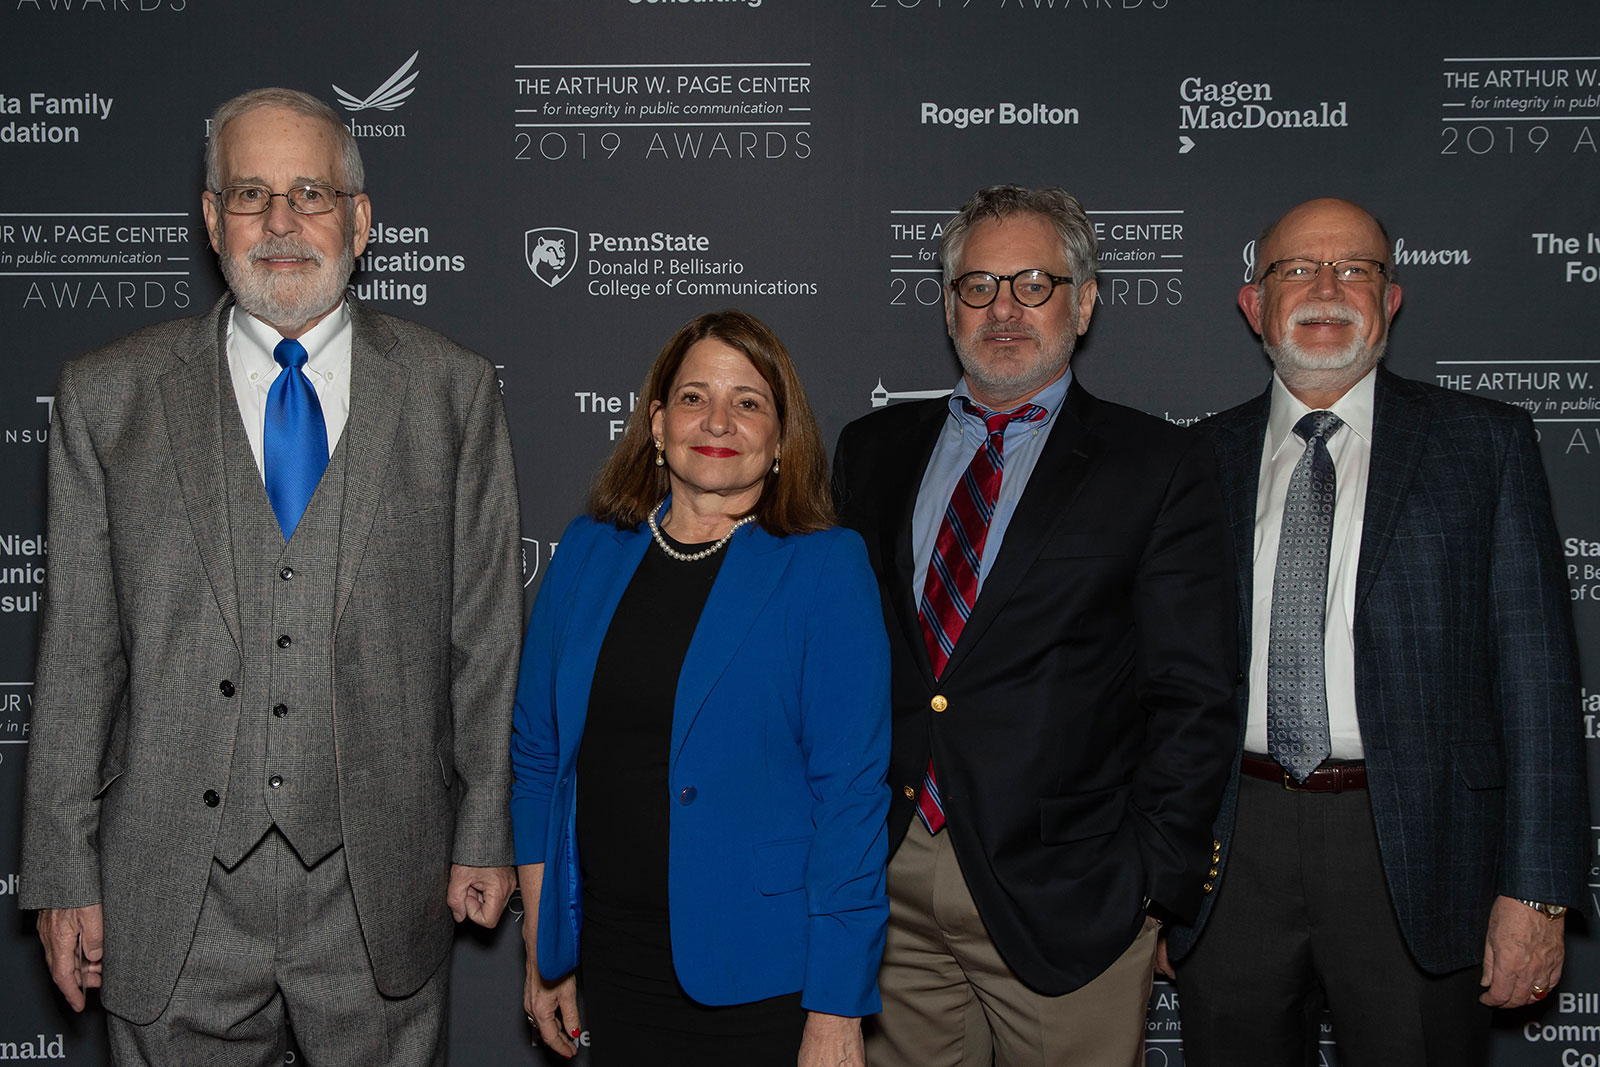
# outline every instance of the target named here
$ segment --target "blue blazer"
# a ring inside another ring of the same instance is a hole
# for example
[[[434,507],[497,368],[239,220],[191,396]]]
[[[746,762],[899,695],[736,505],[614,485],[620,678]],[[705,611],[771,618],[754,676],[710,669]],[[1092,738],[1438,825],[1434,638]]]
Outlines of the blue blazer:
[[[888,910],[885,880],[889,742],[888,651],[876,583],[859,536],[841,529],[777,539],[752,524],[734,534],[683,663],[674,707],[667,794],[655,800],[670,807],[669,908],[673,957],[679,981],[694,1000],[713,1005],[740,1003],[800,991],[804,1008],[850,1017],[879,1011],[877,980]],[[582,891],[575,837],[575,772],[597,657],[617,605],[652,539],[646,529],[619,529],[583,517],[567,527],[539,592],[526,638],[515,705],[512,809],[517,864],[545,863],[538,913],[537,964],[543,976],[557,978],[578,965]]]
[[[1489,910],[1496,895],[1576,906],[1584,898],[1588,814],[1576,655],[1568,592],[1535,432],[1527,413],[1503,404],[1395,376],[1380,366],[1376,383],[1373,440],[1355,595],[1356,700],[1380,855],[1400,926],[1415,960],[1428,972],[1443,973],[1481,963]],[[1238,586],[1240,675],[1247,674],[1250,655],[1254,518],[1270,391],[1196,426],[1216,446],[1232,528]],[[1192,927],[1169,926],[1169,951],[1181,959],[1199,937],[1216,894],[1225,893],[1238,785],[1236,768],[1217,823],[1214,889]],[[1248,693],[1239,691],[1241,745]]]

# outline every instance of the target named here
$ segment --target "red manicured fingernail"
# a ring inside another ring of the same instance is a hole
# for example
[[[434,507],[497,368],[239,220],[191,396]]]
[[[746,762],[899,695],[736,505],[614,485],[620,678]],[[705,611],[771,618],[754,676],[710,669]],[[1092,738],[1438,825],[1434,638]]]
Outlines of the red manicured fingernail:
[[[575,1039],[580,1038],[582,1030],[578,1028],[573,1028],[570,1032],[570,1036]]]

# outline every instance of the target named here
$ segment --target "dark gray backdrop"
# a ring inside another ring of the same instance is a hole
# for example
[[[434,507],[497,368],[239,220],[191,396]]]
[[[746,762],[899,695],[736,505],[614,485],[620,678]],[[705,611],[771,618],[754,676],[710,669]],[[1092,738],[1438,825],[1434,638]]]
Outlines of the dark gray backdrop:
[[[144,323],[205,310],[222,289],[197,212],[206,116],[222,98],[267,83],[306,89],[341,107],[366,154],[377,232],[354,282],[364,300],[448,332],[499,363],[520,469],[529,596],[660,343],[683,321],[710,308],[741,305],[771,322],[794,353],[828,437],[874,404],[951,386],[958,374],[938,312],[937,227],[975,187],[1001,181],[1063,185],[1086,202],[1105,240],[1100,307],[1074,368],[1097,393],[1187,423],[1261,389],[1269,369],[1234,303],[1251,235],[1278,213],[1311,195],[1347,195],[1382,215],[1393,232],[1406,299],[1390,347],[1396,370],[1529,407],[1538,421],[1566,552],[1587,679],[1600,676],[1600,364],[1593,338],[1600,323],[1600,55],[1600,23],[1591,4],[1566,0],[1311,4],[1184,0],[631,0],[223,4],[213,0],[3,0],[0,16],[0,508],[0,896],[16,893],[17,819],[29,721],[35,617],[46,558],[41,517],[48,407],[61,361]],[[520,1011],[521,953],[514,913],[494,935],[464,934],[458,946],[452,1043],[457,1063],[538,1062]],[[48,984],[28,915],[13,913],[0,937],[0,1058],[104,1062],[98,1010],[72,1018]],[[1496,1065],[1600,1066],[1600,954],[1583,917],[1573,922],[1567,978],[1538,1012],[1506,1014],[1494,1039]],[[1148,1065],[1181,1065],[1175,989],[1159,984],[1152,1001]],[[1600,695],[1584,690],[1586,736],[1600,739]]]

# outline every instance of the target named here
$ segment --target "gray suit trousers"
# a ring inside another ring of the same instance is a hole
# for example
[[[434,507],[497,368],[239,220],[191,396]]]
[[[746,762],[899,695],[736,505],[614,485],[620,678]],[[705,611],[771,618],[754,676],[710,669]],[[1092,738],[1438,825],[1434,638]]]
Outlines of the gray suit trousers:
[[[307,868],[275,828],[231,871],[214,862],[195,935],[169,1003],[155,1022],[140,1026],[107,1012],[112,1058],[119,1067],[198,1067],[216,1065],[265,1067],[283,1063],[288,1024],[309,1063],[396,1067],[441,1067],[446,1062],[449,968],[447,958],[418,991],[406,997],[386,997],[378,991],[356,912],[343,848]]]

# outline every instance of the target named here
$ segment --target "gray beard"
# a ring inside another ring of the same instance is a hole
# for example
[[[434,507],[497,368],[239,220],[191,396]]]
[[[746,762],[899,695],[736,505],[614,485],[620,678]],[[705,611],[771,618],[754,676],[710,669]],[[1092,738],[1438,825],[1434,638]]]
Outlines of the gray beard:
[[[978,338],[990,330],[980,327],[963,338],[954,340],[954,346],[965,375],[972,386],[991,397],[1018,397],[1032,394],[1054,379],[1068,363],[1075,349],[1077,335],[1075,330],[1069,329],[1057,351],[1051,351],[1043,347],[1040,332],[1030,327],[1017,327],[1005,332],[1023,333],[1040,345],[1040,359],[1035,366],[1021,373],[1009,376],[997,375],[977,359]]]
[[[336,263],[329,269],[322,254],[298,237],[265,238],[239,255],[230,254],[224,240],[219,240],[219,265],[238,306],[282,332],[297,329],[335,307],[342,298],[355,265],[353,250],[348,235]],[[259,258],[285,254],[309,257],[319,268],[308,277],[286,277],[257,268],[252,263]]]

